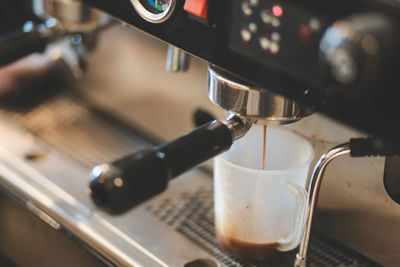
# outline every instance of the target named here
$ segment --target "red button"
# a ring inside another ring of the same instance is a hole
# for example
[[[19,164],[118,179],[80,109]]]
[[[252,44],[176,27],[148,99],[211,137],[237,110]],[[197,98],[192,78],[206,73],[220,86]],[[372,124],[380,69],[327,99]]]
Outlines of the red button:
[[[185,11],[203,19],[207,19],[208,13],[207,14],[208,8],[208,0],[186,0],[184,7],[184,9]]]

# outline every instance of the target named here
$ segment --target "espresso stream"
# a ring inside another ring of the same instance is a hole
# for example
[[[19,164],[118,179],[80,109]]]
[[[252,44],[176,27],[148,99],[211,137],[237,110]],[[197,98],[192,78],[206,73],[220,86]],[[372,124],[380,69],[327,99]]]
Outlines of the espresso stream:
[[[227,236],[220,234],[217,229],[217,239],[221,245],[232,253],[240,257],[253,260],[264,260],[273,256],[276,254],[277,250],[275,249],[278,244],[277,242],[269,243],[252,243],[243,241]],[[262,161],[262,170],[265,170],[266,150],[266,145],[267,127],[268,126],[264,125],[263,130],[263,138]]]
[[[267,125],[264,125],[263,128],[263,142],[262,159],[262,170],[265,170],[265,164],[266,148],[266,141],[267,129]]]

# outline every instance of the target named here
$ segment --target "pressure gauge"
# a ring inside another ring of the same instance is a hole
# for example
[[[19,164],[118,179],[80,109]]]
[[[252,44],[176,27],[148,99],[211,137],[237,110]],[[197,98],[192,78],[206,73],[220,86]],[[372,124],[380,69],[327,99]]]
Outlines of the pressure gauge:
[[[175,6],[176,0],[131,0],[134,7],[140,16],[146,20],[153,23],[159,23],[163,22],[169,18],[173,11]]]

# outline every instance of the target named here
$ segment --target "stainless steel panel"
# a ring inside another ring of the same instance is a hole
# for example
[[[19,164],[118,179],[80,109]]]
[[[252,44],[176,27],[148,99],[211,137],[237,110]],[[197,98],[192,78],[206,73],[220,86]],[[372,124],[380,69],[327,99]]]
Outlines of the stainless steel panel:
[[[195,170],[184,175],[171,183],[168,191],[123,215],[114,217],[99,213],[94,207],[86,192],[90,165],[93,160],[108,160],[115,155],[111,153],[118,144],[134,149],[147,144],[134,131],[100,115],[92,106],[81,100],[79,96],[66,95],[57,97],[29,112],[20,113],[1,110],[0,130],[5,138],[0,141],[0,185],[14,191],[28,202],[27,208],[35,207],[37,214],[52,225],[64,227],[112,262],[121,266],[182,266],[197,259],[210,259],[224,266],[286,266],[294,261],[294,251],[283,255],[276,262],[257,264],[238,259],[221,248],[216,241],[213,228],[212,180],[209,174],[199,170]],[[358,255],[339,250],[320,239],[315,239],[311,249],[312,253],[312,266],[341,264],[345,266],[374,266],[374,264]],[[66,147],[74,147],[72,155]],[[57,139],[48,137],[54,135],[62,135]]]

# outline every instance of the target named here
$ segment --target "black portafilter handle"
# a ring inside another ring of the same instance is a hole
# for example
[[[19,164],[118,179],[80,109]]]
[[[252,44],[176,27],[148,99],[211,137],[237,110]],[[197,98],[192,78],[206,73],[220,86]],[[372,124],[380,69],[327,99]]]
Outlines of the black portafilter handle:
[[[90,193],[93,200],[97,207],[110,214],[120,214],[162,192],[166,189],[169,181],[174,178],[203,162],[229,149],[235,139],[242,137],[252,124],[234,115],[228,122],[223,122],[216,120],[206,124],[198,128],[190,133],[170,142],[157,147],[143,150],[127,156],[108,164],[104,164],[94,167],[91,174],[92,178],[90,185]]]
[[[0,36],[0,67],[6,65],[35,52],[43,52],[48,44],[55,39],[59,32],[53,30],[55,24],[51,24],[48,22],[44,23],[36,26],[32,24],[30,28],[24,30],[8,33],[4,35]]]

